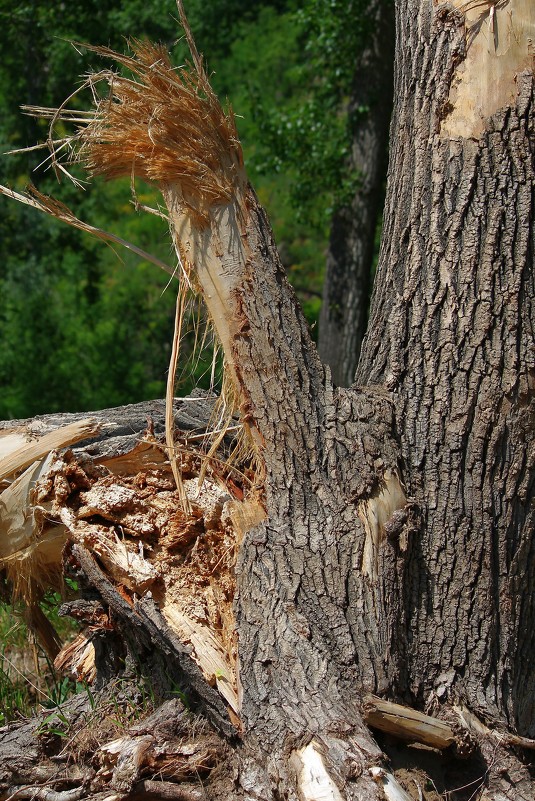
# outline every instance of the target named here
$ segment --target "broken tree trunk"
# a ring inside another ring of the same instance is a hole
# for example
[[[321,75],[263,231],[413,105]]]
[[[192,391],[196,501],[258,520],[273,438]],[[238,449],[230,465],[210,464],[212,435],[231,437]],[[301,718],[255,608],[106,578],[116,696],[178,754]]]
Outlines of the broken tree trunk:
[[[238,763],[227,745],[261,729],[248,719],[237,671],[236,626],[233,615],[235,556],[251,523],[242,499],[247,492],[248,464],[228,466],[213,456],[207,465],[202,445],[216,405],[211,397],[191,397],[175,403],[175,427],[183,454],[184,483],[193,507],[189,518],[182,513],[163,439],[165,403],[151,402],[90,415],[51,415],[27,421],[10,421],[0,425],[0,447],[6,458],[18,459],[21,478],[6,477],[0,500],[4,511],[15,496],[18,515],[2,514],[3,567],[15,590],[27,602],[29,623],[44,643],[50,641],[50,624],[35,615],[42,588],[60,585],[66,574],[78,582],[81,597],[65,604],[60,611],[75,618],[83,628],[76,639],[62,647],[55,665],[93,688],[58,708],[48,709],[27,724],[7,727],[0,743],[0,797],[37,795],[51,801],[97,798],[107,789],[115,800],[145,796],[199,799],[203,780],[212,797],[231,798],[231,772],[238,770],[241,784],[254,795],[270,793],[246,749]],[[288,751],[288,768],[306,798],[315,798],[319,787],[329,797],[338,797],[337,783],[358,785],[364,767],[348,764],[349,756],[361,755],[363,742],[374,757],[363,778],[364,793],[373,793],[384,785],[405,797],[363,724],[346,745],[319,719],[300,724],[314,729],[317,737],[305,743],[295,720],[285,724],[286,734],[296,745]],[[341,759],[348,771],[334,782],[324,763]],[[188,702],[189,714],[177,700],[152,711],[157,701],[177,692]],[[26,442],[41,459],[24,469]],[[12,491],[29,472],[25,496]],[[21,517],[32,522],[22,531],[13,524]],[[333,710],[316,704],[316,714],[333,715]],[[271,685],[283,705],[286,689]],[[301,637],[305,619],[292,621]],[[353,704],[353,689],[348,686],[348,699],[338,703]],[[202,488],[194,477],[205,472]]]
[[[533,728],[532,521],[533,453],[527,437],[532,404],[533,256],[533,78],[529,50],[533,11],[519,0],[509,4],[428,5],[399,3],[395,134],[383,248],[369,334],[362,353],[358,387],[336,390],[321,363],[279,261],[266,217],[247,181],[232,119],[220,111],[192,43],[195,73],[175,72],[161,48],[135,43],[135,58],[115,56],[136,80],[108,73],[113,98],[103,100],[77,139],[89,169],[109,176],[137,174],[158,184],[166,202],[182,275],[204,298],[224,352],[233,400],[249,460],[235,463],[205,451],[206,485],[197,488],[204,455],[182,434],[176,443],[192,511],[180,504],[166,459],[148,431],[138,446],[148,450],[141,471],[130,453],[116,459],[52,455],[28,498],[45,532],[51,524],[66,531],[65,568],[77,575],[87,594],[70,610],[86,623],[99,675],[109,678],[142,659],[167,693],[174,683],[234,750],[237,768],[231,796],[249,799],[407,800],[417,774],[405,771],[415,750],[395,776],[384,754],[398,760],[388,738],[416,719],[388,708],[388,736],[372,735],[366,722],[384,732],[385,707],[371,717],[367,694],[418,707],[417,731],[429,730],[425,716],[434,710],[457,739],[456,727],[474,729],[475,744],[452,755],[440,781],[445,792],[491,799],[531,799],[535,791],[529,767],[509,746],[525,748]],[[495,26],[510,33],[508,55],[502,64],[494,35],[489,39],[493,68],[505,65],[496,108],[487,100],[467,122],[465,86],[474,72],[472,45]],[[152,744],[129,736],[106,750],[122,777],[121,747],[138,767]],[[135,794],[134,780],[151,781],[135,768],[118,790]],[[70,656],[85,668],[90,655],[81,641]]]

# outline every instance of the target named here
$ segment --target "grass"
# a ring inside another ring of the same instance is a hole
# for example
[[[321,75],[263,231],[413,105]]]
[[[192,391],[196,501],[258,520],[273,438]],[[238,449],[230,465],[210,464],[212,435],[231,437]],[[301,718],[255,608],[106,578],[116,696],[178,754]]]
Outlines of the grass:
[[[40,734],[49,733],[64,737],[68,736],[69,722],[60,708],[61,704],[74,694],[87,690],[91,702],[92,695],[89,687],[55,671],[52,662],[32,636],[23,619],[23,608],[0,602],[0,727],[12,721],[29,717],[36,711],[49,709],[50,713],[41,723]],[[155,708],[154,691],[150,680],[140,676],[132,683],[118,679],[105,709],[100,709],[97,717],[99,725],[103,725],[102,715],[111,734],[121,732],[132,720],[145,716]],[[49,593],[41,604],[41,608],[52,623],[63,641],[67,641],[77,633],[79,627],[71,619],[58,616],[58,609],[62,600],[58,593]]]
[[[0,602],[0,726],[8,723],[13,720],[31,715],[36,708],[55,708],[74,693],[79,691],[83,687],[68,677],[58,675],[55,671],[52,663],[43,650],[35,641],[24,622],[22,608]],[[50,593],[43,602],[41,607],[64,641],[72,637],[77,632],[77,625],[72,621],[58,616],[58,609],[61,599],[57,593]]]

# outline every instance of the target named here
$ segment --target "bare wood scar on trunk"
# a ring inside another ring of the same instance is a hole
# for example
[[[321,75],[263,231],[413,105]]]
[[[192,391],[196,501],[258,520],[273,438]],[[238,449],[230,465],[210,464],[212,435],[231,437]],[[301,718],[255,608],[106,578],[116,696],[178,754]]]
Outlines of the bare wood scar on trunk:
[[[470,138],[478,138],[484,129],[485,121],[497,111],[513,104],[518,93],[517,75],[523,71],[533,69],[535,58],[535,5],[532,0],[518,0],[513,11],[508,0],[453,0],[452,5],[464,15],[465,21],[467,50],[465,59],[459,64],[453,79],[449,99],[451,111],[442,123],[441,132],[443,136]]]

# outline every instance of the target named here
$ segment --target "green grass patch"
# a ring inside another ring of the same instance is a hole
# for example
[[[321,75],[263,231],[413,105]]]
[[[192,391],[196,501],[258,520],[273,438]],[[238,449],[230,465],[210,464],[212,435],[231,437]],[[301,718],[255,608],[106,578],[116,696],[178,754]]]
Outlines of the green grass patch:
[[[51,661],[33,637],[23,619],[23,608],[0,602],[0,726],[19,718],[28,717],[38,708],[55,708],[73,694],[83,689],[82,685],[67,677],[58,675]],[[59,617],[58,609],[62,599],[57,593],[49,593],[41,604],[43,610],[58,632],[63,642],[71,638],[79,631],[77,626],[71,619]]]

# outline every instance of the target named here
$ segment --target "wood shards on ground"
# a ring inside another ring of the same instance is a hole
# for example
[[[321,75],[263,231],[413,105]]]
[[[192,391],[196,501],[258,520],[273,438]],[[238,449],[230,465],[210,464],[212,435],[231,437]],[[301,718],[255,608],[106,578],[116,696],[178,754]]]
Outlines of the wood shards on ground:
[[[183,481],[192,507],[189,515],[181,511],[171,469],[163,444],[164,412],[163,402],[124,407],[121,419],[101,413],[92,415],[89,429],[72,415],[56,416],[0,424],[0,449],[5,444],[3,462],[14,460],[15,470],[4,476],[0,523],[3,536],[0,564],[16,595],[35,608],[47,586],[61,590],[65,571],[74,568],[61,562],[75,543],[96,556],[100,568],[128,605],[150,591],[170,629],[187,645],[209,683],[216,686],[233,713],[237,713],[236,650],[232,604],[234,593],[234,564],[244,501],[255,481],[249,465],[227,464],[225,445],[205,463],[203,434],[211,422],[214,399],[202,396],[178,401],[176,418],[177,448],[181,448]],[[79,640],[70,664],[80,680],[93,674],[88,651]],[[21,449],[31,449],[32,464],[15,460]],[[86,441],[60,451],[62,444],[72,445],[74,427]],[[57,659],[64,669],[70,663],[64,651]],[[37,630],[36,635],[51,638],[50,632]],[[49,440],[57,450],[42,449]],[[92,620],[89,640],[98,627]],[[16,467],[26,469],[17,475]]]

